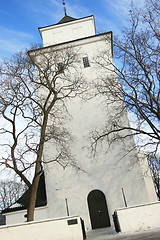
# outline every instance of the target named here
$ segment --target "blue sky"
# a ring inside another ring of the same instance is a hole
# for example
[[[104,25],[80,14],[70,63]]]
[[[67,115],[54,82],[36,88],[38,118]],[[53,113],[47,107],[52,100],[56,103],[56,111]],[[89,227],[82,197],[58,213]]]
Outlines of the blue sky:
[[[30,46],[31,43],[41,43],[41,38],[38,29],[40,27],[57,23],[64,15],[62,0],[1,0],[0,9],[0,58],[9,57],[16,52]],[[128,23],[128,14],[130,6],[130,0],[65,0],[66,4],[67,14],[72,17],[77,18],[88,16],[93,14],[95,16],[96,26],[97,32],[113,31],[114,35],[120,34],[121,28]],[[144,0],[134,0],[135,4],[138,4],[139,7],[143,6]]]

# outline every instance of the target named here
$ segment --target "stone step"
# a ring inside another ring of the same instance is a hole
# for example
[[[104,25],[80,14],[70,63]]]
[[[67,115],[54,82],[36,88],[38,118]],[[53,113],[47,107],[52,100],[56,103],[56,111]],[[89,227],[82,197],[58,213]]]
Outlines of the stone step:
[[[145,231],[141,232],[127,233],[129,234],[116,233],[113,228],[108,228],[110,229],[93,230],[87,233],[87,239],[85,240],[148,240],[160,240],[160,228],[152,229]]]

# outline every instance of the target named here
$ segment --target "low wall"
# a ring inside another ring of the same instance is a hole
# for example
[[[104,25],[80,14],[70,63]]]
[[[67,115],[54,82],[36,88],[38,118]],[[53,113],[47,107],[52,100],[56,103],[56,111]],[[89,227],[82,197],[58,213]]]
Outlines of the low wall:
[[[117,210],[116,212],[120,228],[120,229],[122,233],[133,232],[144,230],[147,230],[152,228],[156,228],[160,226],[160,202],[154,202],[156,203],[144,204],[146,205],[141,205],[130,207],[125,208]]]
[[[27,219],[24,217],[27,213],[27,209],[23,210],[21,210],[5,213],[2,214],[6,217],[6,225],[16,224],[20,224],[25,223]],[[48,206],[43,206],[45,207],[36,207],[34,213],[34,220],[37,221],[45,219],[49,218],[48,217],[47,212],[48,214]]]
[[[76,240],[82,240],[83,238],[81,223],[81,221],[80,217],[75,216],[77,217],[71,217],[55,219],[41,221],[25,223],[21,224],[0,227],[0,239],[6,240],[10,239],[15,240],[22,240],[20,239],[27,240],[45,240]]]

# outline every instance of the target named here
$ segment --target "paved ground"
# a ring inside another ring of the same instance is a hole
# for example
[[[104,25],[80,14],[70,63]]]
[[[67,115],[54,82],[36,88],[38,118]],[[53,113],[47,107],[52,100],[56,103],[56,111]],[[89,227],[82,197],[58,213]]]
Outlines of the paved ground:
[[[153,240],[160,240],[160,228],[155,229],[146,231],[133,233],[129,234],[115,233],[113,229],[108,229],[94,230],[88,233],[87,236],[87,240],[148,240],[146,239]]]

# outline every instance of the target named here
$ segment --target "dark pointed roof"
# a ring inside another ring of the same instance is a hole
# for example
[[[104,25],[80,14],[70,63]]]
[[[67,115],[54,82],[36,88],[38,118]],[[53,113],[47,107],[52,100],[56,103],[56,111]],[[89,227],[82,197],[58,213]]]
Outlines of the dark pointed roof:
[[[27,209],[29,204],[30,189],[29,189],[15,202],[17,203],[13,204],[14,205],[8,208],[3,210],[2,213],[5,213],[17,211]],[[36,207],[46,206],[47,202],[46,192],[45,183],[44,173],[42,173],[40,177],[39,183],[37,191],[36,203]]]
[[[57,24],[59,24],[69,22],[76,20],[78,19],[76,19],[71,17],[66,14]]]

